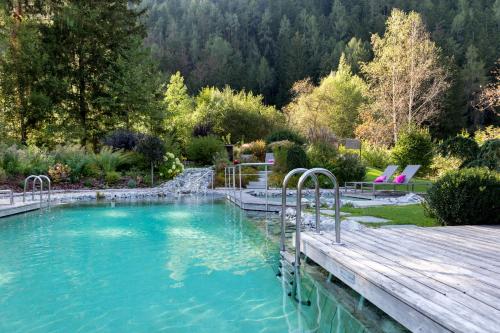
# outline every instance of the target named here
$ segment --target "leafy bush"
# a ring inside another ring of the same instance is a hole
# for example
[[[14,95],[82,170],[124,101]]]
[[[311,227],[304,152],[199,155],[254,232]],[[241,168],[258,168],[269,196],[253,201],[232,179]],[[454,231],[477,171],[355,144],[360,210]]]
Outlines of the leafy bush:
[[[495,139],[500,139],[500,127],[491,125],[486,127],[482,130],[479,130],[474,133],[474,140],[480,145],[481,145],[487,141]]]
[[[112,147],[115,149],[121,149],[130,151],[134,149],[138,142],[139,137],[136,133],[124,129],[120,129],[113,132],[104,138],[103,143],[104,145]]]
[[[105,181],[108,185],[116,183],[121,177],[120,173],[115,171],[109,171],[105,173]]]
[[[432,163],[430,167],[430,171],[431,176],[435,178],[439,178],[448,172],[454,170],[458,170],[462,164],[462,160],[460,158],[451,156],[447,157],[443,157],[441,154],[436,154],[433,158]]]
[[[287,171],[294,170],[292,169],[299,168],[305,168],[308,166],[308,162],[307,155],[304,149],[299,145],[295,145],[288,149],[286,157],[286,165]]]
[[[366,172],[366,168],[361,162],[358,156],[349,154],[339,156],[332,164],[326,167],[336,176],[339,186],[343,186],[344,182],[355,181],[361,181],[365,178]]]
[[[129,179],[127,183],[127,187],[130,188],[135,188],[137,187],[137,183],[136,180],[132,179]]]
[[[5,170],[1,167],[0,168],[0,181],[5,181],[7,178],[7,174]]]
[[[251,143],[250,144],[250,148],[253,155],[256,156],[259,161],[264,161],[266,152],[266,148],[267,146],[265,141],[263,140],[257,140]]]
[[[372,145],[367,142],[363,142],[361,153],[364,164],[371,167],[383,170],[391,163],[391,154],[390,150],[382,146]]]
[[[171,179],[173,178],[180,173],[184,172],[184,167],[179,158],[175,157],[174,153],[167,152],[165,156],[164,157],[164,161],[160,167],[160,175],[166,179]]]
[[[438,150],[441,155],[445,157],[449,157],[450,156],[460,158],[462,161],[462,167],[469,163],[476,159],[479,151],[479,147],[477,143],[472,139],[468,137],[462,135],[458,135],[444,141],[439,145]]]
[[[393,161],[402,168],[408,165],[416,164],[421,165],[420,174],[424,174],[428,171],[433,159],[433,147],[431,137],[428,130],[410,127],[403,130],[399,133],[398,140],[392,152]]]
[[[203,165],[211,165],[213,158],[218,152],[222,153],[226,151],[223,144],[216,136],[208,135],[210,136],[202,137],[192,138],[187,147],[186,151],[188,159],[198,164]]]
[[[305,143],[305,139],[297,133],[291,130],[285,129],[274,132],[266,138],[266,142],[269,144],[275,142],[287,140],[295,143],[301,145]]]
[[[135,151],[142,155],[147,163],[151,165],[155,165],[162,162],[164,157],[166,153],[166,149],[164,144],[162,140],[154,136],[148,135],[144,135],[146,136],[141,137],[136,146]]]
[[[61,164],[62,163],[57,163],[53,166],[49,167],[48,172],[49,175],[52,181],[55,183],[63,182],[69,180],[71,172],[71,168],[67,165]]]
[[[335,146],[327,143],[318,142],[309,146],[307,150],[307,155],[309,162],[310,167],[323,167],[332,164],[335,159],[338,155],[338,152]]]
[[[95,162],[93,157],[86,152],[85,148],[79,145],[68,145],[64,146],[56,146],[52,153],[55,162],[60,163],[64,165],[68,165],[71,170],[70,181],[74,182],[78,181],[81,177],[96,177],[99,173],[99,169]]]
[[[500,224],[500,203],[498,199],[500,196],[500,177],[498,173],[489,170],[485,168],[471,168],[451,171],[438,180],[429,190],[426,197],[427,203],[426,207],[433,216],[434,216],[444,225],[485,224]]]
[[[122,150],[113,150],[113,148],[108,146],[104,146],[99,153],[94,155],[94,160],[96,164],[104,174],[106,176],[107,173],[114,172],[121,165],[127,162],[131,158],[131,154]]]
[[[473,167],[486,167],[491,170],[495,170],[500,172],[500,139],[493,139],[484,142],[480,148],[476,160],[475,160],[468,164],[468,166]]]
[[[200,123],[194,126],[193,131],[193,133],[192,133],[194,137],[201,137],[211,135],[213,130],[212,131],[212,126],[210,123],[206,122],[202,123]]]
[[[288,171],[287,164],[287,156],[288,150],[295,144],[287,140],[283,140],[285,141],[280,141],[272,143],[269,146],[272,151],[274,155],[274,165],[273,167],[274,171],[284,173]]]
[[[0,159],[2,163],[2,167],[8,175],[18,175],[23,173],[23,168],[21,160],[22,159],[21,155],[21,151],[14,145],[8,147],[2,146],[2,155]]]
[[[215,167],[215,170],[218,171],[224,170],[230,163],[230,161],[228,157],[228,154],[224,152],[218,152],[214,155],[213,159],[213,163]]]

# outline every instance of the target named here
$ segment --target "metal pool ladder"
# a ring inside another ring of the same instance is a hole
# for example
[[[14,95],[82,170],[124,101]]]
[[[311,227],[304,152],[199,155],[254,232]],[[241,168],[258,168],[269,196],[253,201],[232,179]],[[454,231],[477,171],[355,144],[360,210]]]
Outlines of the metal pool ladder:
[[[307,179],[312,178],[315,184],[315,232],[320,233],[320,193],[319,184],[317,176],[322,175],[328,177],[333,184],[335,189],[335,240],[334,244],[341,244],[340,229],[340,195],[338,182],[335,176],[329,170],[322,168],[314,168],[308,170],[304,168],[300,168],[290,171],[285,177],[282,188],[282,202],[281,225],[280,251],[282,260],[282,264],[280,274],[286,274],[293,275],[295,280],[290,283],[293,285],[291,296],[300,303],[307,305],[309,301],[305,302],[297,298],[297,294],[300,297],[300,269],[301,252],[300,249],[301,242],[302,208],[302,189]],[[298,181],[297,190],[296,213],[295,253],[295,258],[286,250],[285,241],[286,215],[286,196],[287,186],[290,178],[297,174],[302,174]],[[294,272],[286,271],[284,265],[292,266]]]
[[[27,186],[30,180],[33,179],[32,192],[32,200],[36,199],[35,198],[35,190],[37,181],[39,182],[40,186],[39,194],[40,202],[40,207],[42,206],[43,198],[43,187],[44,181],[46,181],[48,186],[48,191],[47,204],[49,208],[50,206],[51,194],[51,181],[49,177],[45,175],[30,175],[24,180],[23,201],[24,202],[26,202],[26,194]]]

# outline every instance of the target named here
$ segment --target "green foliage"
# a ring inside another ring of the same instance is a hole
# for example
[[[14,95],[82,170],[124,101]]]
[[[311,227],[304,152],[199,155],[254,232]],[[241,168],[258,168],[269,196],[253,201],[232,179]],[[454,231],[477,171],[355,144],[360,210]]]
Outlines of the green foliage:
[[[99,169],[94,160],[92,154],[88,154],[85,148],[79,145],[67,145],[65,146],[56,146],[52,153],[55,162],[68,166],[71,170],[70,178],[72,182],[75,182],[86,176],[91,177],[99,175]]]
[[[141,137],[135,148],[135,151],[142,155],[147,163],[151,165],[155,165],[162,162],[165,154],[166,154],[166,149],[164,144],[162,140],[154,136],[146,135]]]
[[[71,168],[67,165],[61,164],[62,163],[57,163],[54,165],[48,168],[48,174],[51,180],[55,183],[65,182],[66,181],[70,179],[71,172]]]
[[[225,148],[222,142],[217,137],[213,136],[202,137],[192,138],[188,145],[186,149],[187,156],[189,160],[194,162],[200,165],[208,165],[212,164],[214,156],[218,153],[225,153]]]
[[[287,171],[294,170],[292,169],[299,168],[307,168],[308,166],[308,162],[307,155],[304,149],[299,145],[294,145],[288,149],[286,157],[286,165]]]
[[[112,147],[105,146],[101,148],[99,153],[93,155],[93,159],[96,164],[105,176],[109,173],[115,172],[118,167],[123,164],[130,160],[131,154],[122,150],[113,150]]]
[[[391,162],[391,154],[390,150],[380,145],[373,145],[367,142],[363,142],[361,151],[362,159],[365,165],[368,166],[384,170]]]
[[[184,171],[184,167],[179,158],[174,155],[173,153],[167,152],[165,156],[164,155],[164,160],[162,164],[160,166],[160,176],[164,178],[165,179],[171,179],[173,178]]]
[[[204,88],[196,98],[196,112],[201,122],[210,124],[214,134],[221,137],[230,134],[233,141],[254,141],[265,137],[274,131],[283,127],[284,123],[284,116],[271,106],[267,106],[263,104],[262,96],[256,95],[250,92],[241,91],[237,92],[226,86],[222,91],[216,88]]]
[[[283,130],[279,130],[272,133],[266,138],[266,142],[269,144],[275,142],[287,140],[295,143],[301,145],[305,143],[305,139],[299,134],[296,132],[289,129],[281,129]]]
[[[327,143],[317,142],[319,143],[312,144],[308,147],[307,151],[307,155],[309,162],[310,167],[324,167],[328,165],[331,165],[338,155],[338,150],[332,145]]]
[[[476,160],[472,161],[469,165],[471,167],[486,167],[491,170],[495,170],[500,173],[500,139],[492,139],[484,142],[480,148]]]
[[[121,129],[112,132],[105,137],[103,141],[103,145],[109,146],[115,149],[122,149],[128,151],[133,151],[138,141],[138,135],[134,132],[127,130]]]
[[[428,171],[433,159],[433,144],[428,130],[411,127],[403,129],[399,134],[398,140],[392,151],[393,162],[403,168],[408,165],[416,164],[421,165],[420,174],[424,174]]]
[[[275,142],[269,145],[269,146],[273,153],[275,162],[274,163],[273,170],[279,173],[285,173],[288,171],[287,162],[287,157],[289,149],[294,146],[294,143],[286,140],[282,141]]]
[[[500,139],[500,127],[496,126],[488,126],[481,130],[477,130],[474,134],[474,139],[480,146],[484,143],[489,140],[496,139]]]
[[[476,159],[479,151],[479,147],[477,143],[472,138],[466,137],[462,135],[458,135],[444,141],[439,145],[438,150],[441,155],[446,157],[451,156],[456,157],[461,159],[464,165],[469,163]]]
[[[340,156],[331,164],[326,167],[334,174],[337,179],[340,187],[346,182],[353,181],[361,181],[365,178],[366,172],[366,168],[361,162],[358,156],[350,154],[346,154]]]
[[[127,183],[127,187],[130,188],[135,188],[137,187],[137,183],[136,180],[132,179],[129,179]]]
[[[264,161],[267,148],[266,142],[263,140],[256,140],[256,141],[249,143],[249,149],[250,153],[254,155],[257,159],[259,161]]]
[[[116,183],[121,178],[121,174],[119,172],[113,171],[108,171],[106,172],[105,173],[105,177],[104,177],[106,184],[111,185]]]
[[[476,168],[451,171],[438,180],[427,193],[427,208],[432,215],[436,216],[439,221],[444,225],[485,224],[500,224],[500,205],[498,199],[500,196],[500,177],[498,173],[486,169]]]

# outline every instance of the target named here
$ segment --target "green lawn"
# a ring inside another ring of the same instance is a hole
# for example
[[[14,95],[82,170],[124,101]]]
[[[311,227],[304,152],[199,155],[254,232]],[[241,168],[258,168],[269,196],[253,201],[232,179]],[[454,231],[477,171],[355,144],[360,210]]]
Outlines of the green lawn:
[[[416,184],[414,188],[415,192],[426,192],[429,188],[429,183],[433,183],[429,180],[420,178],[413,178],[412,181]],[[367,173],[365,177],[365,181],[372,181],[377,177],[381,175],[383,171],[375,168],[369,167],[367,167]],[[393,188],[392,186],[388,185],[387,186],[383,185],[378,185],[376,190],[392,190]],[[407,190],[405,186],[400,186],[395,189]]]
[[[383,225],[390,224],[402,225],[403,224],[410,224],[424,227],[437,226],[439,225],[436,219],[429,217],[424,214],[424,208],[419,204],[414,205],[398,206],[382,206],[363,208],[343,207],[340,211],[349,213],[356,216],[372,216],[392,220],[388,223],[384,223]],[[365,224],[368,226],[379,226],[379,224]]]

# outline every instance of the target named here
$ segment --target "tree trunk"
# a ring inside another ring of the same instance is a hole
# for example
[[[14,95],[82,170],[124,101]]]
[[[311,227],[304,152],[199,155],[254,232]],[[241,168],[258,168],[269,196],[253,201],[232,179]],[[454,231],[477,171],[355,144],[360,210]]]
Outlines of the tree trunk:
[[[154,166],[152,161],[151,163],[151,187],[155,186],[154,185]]]
[[[81,138],[81,143],[84,147],[87,143],[88,138],[87,135],[87,118],[86,99],[85,95],[86,91],[86,84],[84,75],[83,60],[81,54],[79,54],[79,61],[78,59],[79,67],[79,89],[78,104],[80,121],[83,131],[82,140]]]

